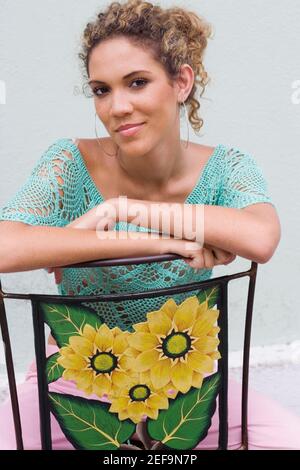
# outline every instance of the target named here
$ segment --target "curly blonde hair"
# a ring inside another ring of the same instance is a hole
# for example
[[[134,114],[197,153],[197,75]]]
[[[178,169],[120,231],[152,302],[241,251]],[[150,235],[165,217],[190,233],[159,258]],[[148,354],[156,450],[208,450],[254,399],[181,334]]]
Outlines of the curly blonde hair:
[[[201,88],[200,98],[201,98],[210,79],[207,74],[202,61],[207,44],[207,39],[212,36],[212,29],[210,24],[193,12],[179,7],[164,9],[159,6],[143,0],[128,0],[124,3],[113,2],[97,15],[95,21],[89,22],[85,27],[82,39],[82,49],[79,55],[83,69],[84,79],[89,79],[89,58],[92,51],[99,43],[107,39],[119,36],[127,37],[134,45],[147,49],[152,54],[153,58],[163,65],[170,83],[178,76],[181,66],[186,63],[193,69],[195,77],[194,83],[186,102],[189,120],[195,132],[199,132],[203,124],[203,120],[198,114],[200,104],[196,97],[197,85]]]

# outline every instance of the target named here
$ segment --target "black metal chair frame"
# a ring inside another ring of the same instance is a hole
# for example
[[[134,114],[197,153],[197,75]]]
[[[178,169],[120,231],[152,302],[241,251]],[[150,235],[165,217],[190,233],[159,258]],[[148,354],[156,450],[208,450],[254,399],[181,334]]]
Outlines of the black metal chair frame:
[[[257,269],[257,263],[252,262],[249,270],[219,277],[204,281],[196,282],[178,286],[132,293],[112,294],[104,294],[88,296],[70,296],[8,293],[3,291],[0,280],[0,325],[4,346],[9,388],[14,422],[17,450],[24,450],[18,396],[10,337],[4,299],[31,300],[32,310],[36,360],[37,366],[40,416],[40,427],[42,450],[52,450],[50,422],[50,412],[48,400],[48,386],[45,373],[46,357],[44,321],[38,307],[39,301],[55,303],[74,304],[84,302],[100,302],[121,301],[156,297],[212,288],[218,286],[219,292],[217,307],[220,311],[218,323],[221,329],[219,336],[220,342],[219,349],[222,357],[218,362],[218,370],[221,374],[221,386],[219,394],[219,443],[218,450],[226,450],[228,439],[228,285],[230,281],[244,277],[249,277],[244,333],[241,414],[241,450],[246,450],[248,446],[248,434],[247,430],[248,418],[247,413],[248,401],[249,361],[252,318]],[[182,257],[175,255],[162,255],[158,256],[101,260],[64,266],[64,268],[71,268],[115,266],[141,264],[174,260]]]

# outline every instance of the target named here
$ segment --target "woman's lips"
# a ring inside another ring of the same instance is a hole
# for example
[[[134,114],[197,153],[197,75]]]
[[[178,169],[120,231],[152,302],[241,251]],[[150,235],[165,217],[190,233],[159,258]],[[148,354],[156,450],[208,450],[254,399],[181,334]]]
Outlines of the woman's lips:
[[[145,123],[142,123],[136,126],[131,127],[127,129],[120,130],[117,132],[123,136],[131,136],[137,133],[144,124]]]

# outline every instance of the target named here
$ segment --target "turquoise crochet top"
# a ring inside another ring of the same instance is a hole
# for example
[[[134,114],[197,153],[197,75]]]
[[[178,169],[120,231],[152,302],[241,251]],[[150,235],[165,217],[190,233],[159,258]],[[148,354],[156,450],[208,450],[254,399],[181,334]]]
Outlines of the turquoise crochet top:
[[[54,142],[42,155],[24,184],[0,211],[0,220],[20,221],[32,225],[63,227],[105,200],[91,178],[79,149],[72,139],[62,138]],[[216,205],[235,208],[242,208],[252,204],[265,202],[272,203],[267,189],[267,185],[261,170],[252,156],[237,149],[220,144],[215,149],[201,173],[196,184],[186,200],[185,204],[195,204]],[[196,272],[180,259],[169,262],[111,267],[64,269],[62,283],[57,286],[60,295],[88,295],[123,292],[135,292],[171,286],[209,279],[212,274],[212,269],[203,269]],[[116,302],[82,303],[96,311],[109,327],[118,326],[122,329],[131,329],[132,324],[144,321],[147,312],[159,309],[168,297],[161,296],[154,298]],[[123,222],[115,225],[114,230],[147,231],[147,228]],[[198,292],[190,292],[172,296],[178,304],[188,296],[194,295]]]

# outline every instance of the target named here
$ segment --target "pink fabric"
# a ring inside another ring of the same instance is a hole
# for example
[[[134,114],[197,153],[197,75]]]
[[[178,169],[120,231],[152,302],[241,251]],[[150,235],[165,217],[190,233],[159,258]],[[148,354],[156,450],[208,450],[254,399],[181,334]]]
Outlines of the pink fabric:
[[[300,450],[300,417],[294,415],[289,411],[284,409],[278,404],[267,397],[250,390],[249,395],[249,450]],[[32,363],[26,377],[25,382],[18,386],[20,407],[24,444],[25,449],[37,450],[41,448],[39,430],[38,394],[36,368],[35,363]],[[229,432],[228,449],[239,449],[241,440],[240,417],[240,407],[241,385],[233,380],[229,380]],[[0,450],[16,449],[14,429],[10,402],[9,398],[0,408]],[[54,450],[74,450],[73,446],[68,442],[61,430],[55,418],[51,415],[52,442]],[[216,409],[208,435],[199,445],[196,449],[212,450],[217,448],[218,438],[218,413]],[[78,390],[74,382],[60,379],[49,386],[50,391],[85,397],[84,393]],[[54,354],[59,349],[53,345],[48,345],[47,355]],[[89,398],[99,399],[95,394]]]

